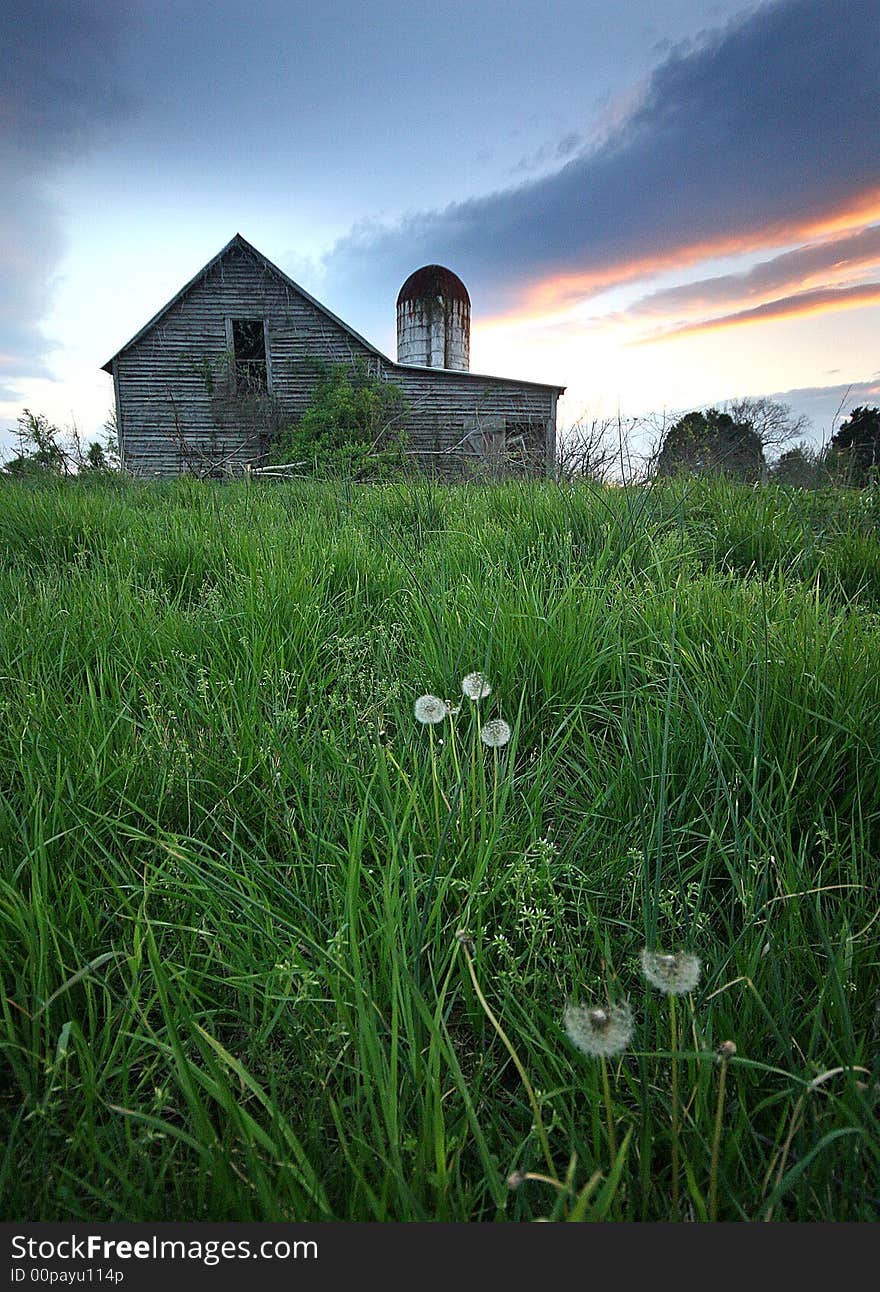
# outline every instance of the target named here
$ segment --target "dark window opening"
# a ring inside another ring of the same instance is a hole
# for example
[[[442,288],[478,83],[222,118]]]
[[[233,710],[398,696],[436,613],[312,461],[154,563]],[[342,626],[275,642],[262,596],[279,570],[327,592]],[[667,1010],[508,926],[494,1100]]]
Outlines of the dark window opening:
[[[545,426],[537,420],[528,421],[506,421],[506,450],[509,457],[514,457],[523,461],[528,461],[540,456],[545,449]]]
[[[265,394],[268,390],[268,369],[266,351],[264,325],[262,319],[246,320],[232,320],[232,338],[236,394]]]

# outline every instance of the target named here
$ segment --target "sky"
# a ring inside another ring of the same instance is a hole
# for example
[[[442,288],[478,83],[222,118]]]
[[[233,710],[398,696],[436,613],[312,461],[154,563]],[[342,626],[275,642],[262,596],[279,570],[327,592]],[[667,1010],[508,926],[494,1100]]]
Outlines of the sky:
[[[880,404],[880,7],[875,0],[620,0],[323,0],[112,0],[20,0],[0,36],[0,450],[25,406],[90,438],[99,431],[112,406],[112,382],[100,367],[238,231],[309,292],[394,359],[396,292],[411,271],[426,263],[444,263],[464,279],[472,300],[471,370],[567,386],[558,416],[562,427],[606,417],[666,416],[743,397],[772,396],[810,418],[810,438],[820,443],[857,404]]]

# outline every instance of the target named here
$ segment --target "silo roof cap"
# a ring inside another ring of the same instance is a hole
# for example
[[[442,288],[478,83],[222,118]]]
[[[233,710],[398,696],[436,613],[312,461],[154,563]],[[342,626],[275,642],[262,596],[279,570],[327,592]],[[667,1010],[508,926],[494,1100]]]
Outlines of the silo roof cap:
[[[462,281],[454,272],[443,266],[432,264],[418,269],[408,277],[400,290],[397,301],[398,305],[406,301],[415,301],[442,297],[446,300],[454,300],[463,302],[470,308],[470,297]]]

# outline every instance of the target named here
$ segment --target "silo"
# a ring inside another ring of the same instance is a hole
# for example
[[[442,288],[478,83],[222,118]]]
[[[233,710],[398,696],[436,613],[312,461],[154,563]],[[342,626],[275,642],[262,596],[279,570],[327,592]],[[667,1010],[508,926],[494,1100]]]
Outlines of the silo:
[[[440,265],[427,265],[411,274],[401,289],[397,301],[397,358],[399,363],[467,371],[469,367],[470,299],[466,288],[458,276],[450,270]]]

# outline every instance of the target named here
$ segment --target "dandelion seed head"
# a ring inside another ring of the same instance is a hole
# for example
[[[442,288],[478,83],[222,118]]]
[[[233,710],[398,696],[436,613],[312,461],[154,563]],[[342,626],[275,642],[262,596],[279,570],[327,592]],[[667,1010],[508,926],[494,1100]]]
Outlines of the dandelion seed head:
[[[464,695],[473,702],[477,703],[491,693],[491,687],[482,673],[478,672],[472,672],[465,676],[462,682],[462,690]]]
[[[737,1049],[735,1042],[731,1040],[725,1040],[718,1048],[718,1054],[722,1059],[727,1060],[736,1055]]]
[[[607,1057],[620,1052],[629,1044],[633,1033],[632,1015],[628,1003],[624,1003],[598,1008],[568,1003],[563,1014],[563,1024],[572,1043],[587,1056]]]
[[[446,718],[448,711],[445,701],[431,694],[426,694],[419,697],[414,703],[414,713],[416,720],[423,724],[436,724],[441,722]]]
[[[642,970],[649,983],[667,995],[683,995],[694,991],[700,980],[702,966],[699,957],[683,952],[671,954],[650,951],[644,947],[640,956]]]
[[[498,748],[507,744],[511,737],[511,729],[508,723],[501,718],[489,720],[481,729],[480,736],[483,743],[491,748]]]

